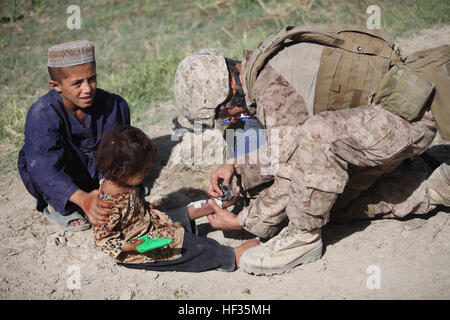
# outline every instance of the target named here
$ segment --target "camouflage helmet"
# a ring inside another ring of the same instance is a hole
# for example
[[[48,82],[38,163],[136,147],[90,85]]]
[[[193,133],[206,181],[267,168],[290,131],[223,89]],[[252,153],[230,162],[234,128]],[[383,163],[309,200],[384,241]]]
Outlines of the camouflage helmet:
[[[188,56],[181,61],[176,71],[174,83],[174,92],[176,105],[181,115],[192,121],[197,121],[204,125],[214,127],[214,120],[217,106],[224,102],[227,98],[230,92],[229,79],[229,75],[224,55],[219,49],[212,48],[208,48]]]

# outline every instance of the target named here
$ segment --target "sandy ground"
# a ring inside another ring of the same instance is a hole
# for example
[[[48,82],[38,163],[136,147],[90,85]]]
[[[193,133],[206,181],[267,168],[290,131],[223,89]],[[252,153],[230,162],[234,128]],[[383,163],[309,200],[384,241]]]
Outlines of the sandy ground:
[[[120,266],[94,246],[92,230],[74,233],[62,231],[34,209],[35,201],[26,191],[17,173],[1,177],[0,184],[0,299],[218,299],[450,299],[450,225],[448,208],[443,208],[425,216],[412,216],[402,220],[389,219],[357,221],[341,225],[328,225],[323,228],[324,253],[321,259],[313,263],[298,267],[284,274],[269,277],[249,275],[240,270],[230,273],[211,271],[200,273],[155,272],[129,269]],[[166,167],[172,150],[177,143],[170,141],[171,129],[169,123],[141,127],[154,139],[159,151],[158,158],[148,182],[153,188],[147,199],[167,208],[179,206],[207,197],[205,192],[213,166],[191,168],[184,166]],[[406,53],[450,42],[450,26],[436,30],[428,30],[412,39],[398,40]],[[251,236],[245,232],[225,232],[212,230],[204,217],[196,221],[201,234],[215,239],[224,244],[235,246]],[[159,106],[159,113],[173,113],[173,102],[168,102]],[[437,155],[448,157],[448,151],[442,151]]]

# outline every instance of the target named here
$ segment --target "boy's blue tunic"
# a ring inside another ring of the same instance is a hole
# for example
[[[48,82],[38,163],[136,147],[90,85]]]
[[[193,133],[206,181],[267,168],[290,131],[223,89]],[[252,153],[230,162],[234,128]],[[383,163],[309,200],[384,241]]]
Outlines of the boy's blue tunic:
[[[127,102],[119,96],[97,88],[93,104],[85,112],[85,127],[78,120],[63,104],[60,94],[52,89],[33,104],[28,111],[25,126],[25,143],[19,153],[18,168],[23,182],[28,190],[37,200],[36,210],[42,211],[49,204],[62,214],[69,214],[73,209],[73,204],[68,200],[76,190],[81,189],[88,192],[98,187],[99,176],[95,168],[94,157],[94,152],[103,133],[117,125],[130,124],[130,112]]]

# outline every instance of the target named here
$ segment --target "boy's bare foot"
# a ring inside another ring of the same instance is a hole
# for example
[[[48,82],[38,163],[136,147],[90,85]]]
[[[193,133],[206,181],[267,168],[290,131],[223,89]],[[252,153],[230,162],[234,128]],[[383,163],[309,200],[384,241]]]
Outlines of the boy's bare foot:
[[[239,268],[239,262],[242,255],[245,250],[258,246],[260,243],[259,239],[257,238],[253,238],[255,239],[251,239],[243,243],[239,246],[235,248],[234,248],[236,260],[236,269]]]
[[[73,220],[68,223],[68,226],[72,227],[73,226],[77,226],[87,224],[87,223],[85,220],[81,219],[76,219],[78,220]]]
[[[88,222],[83,219],[77,219],[69,222],[68,225],[70,227],[78,226],[88,224]],[[48,209],[50,212],[54,212],[55,209],[52,206],[48,205]]]

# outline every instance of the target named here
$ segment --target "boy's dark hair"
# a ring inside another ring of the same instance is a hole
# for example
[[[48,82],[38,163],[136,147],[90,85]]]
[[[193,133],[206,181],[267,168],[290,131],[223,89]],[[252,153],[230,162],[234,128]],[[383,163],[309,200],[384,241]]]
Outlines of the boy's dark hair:
[[[149,161],[153,161],[156,155],[156,149],[152,142],[142,130],[128,125],[121,125],[113,128],[102,136],[99,146],[96,152],[96,157],[95,161],[97,168],[107,180],[115,181],[121,176],[128,177],[133,175],[140,171]]]
[[[60,73],[59,75],[60,68],[52,67],[46,67],[48,68],[48,72],[51,80],[56,81],[60,81]]]

